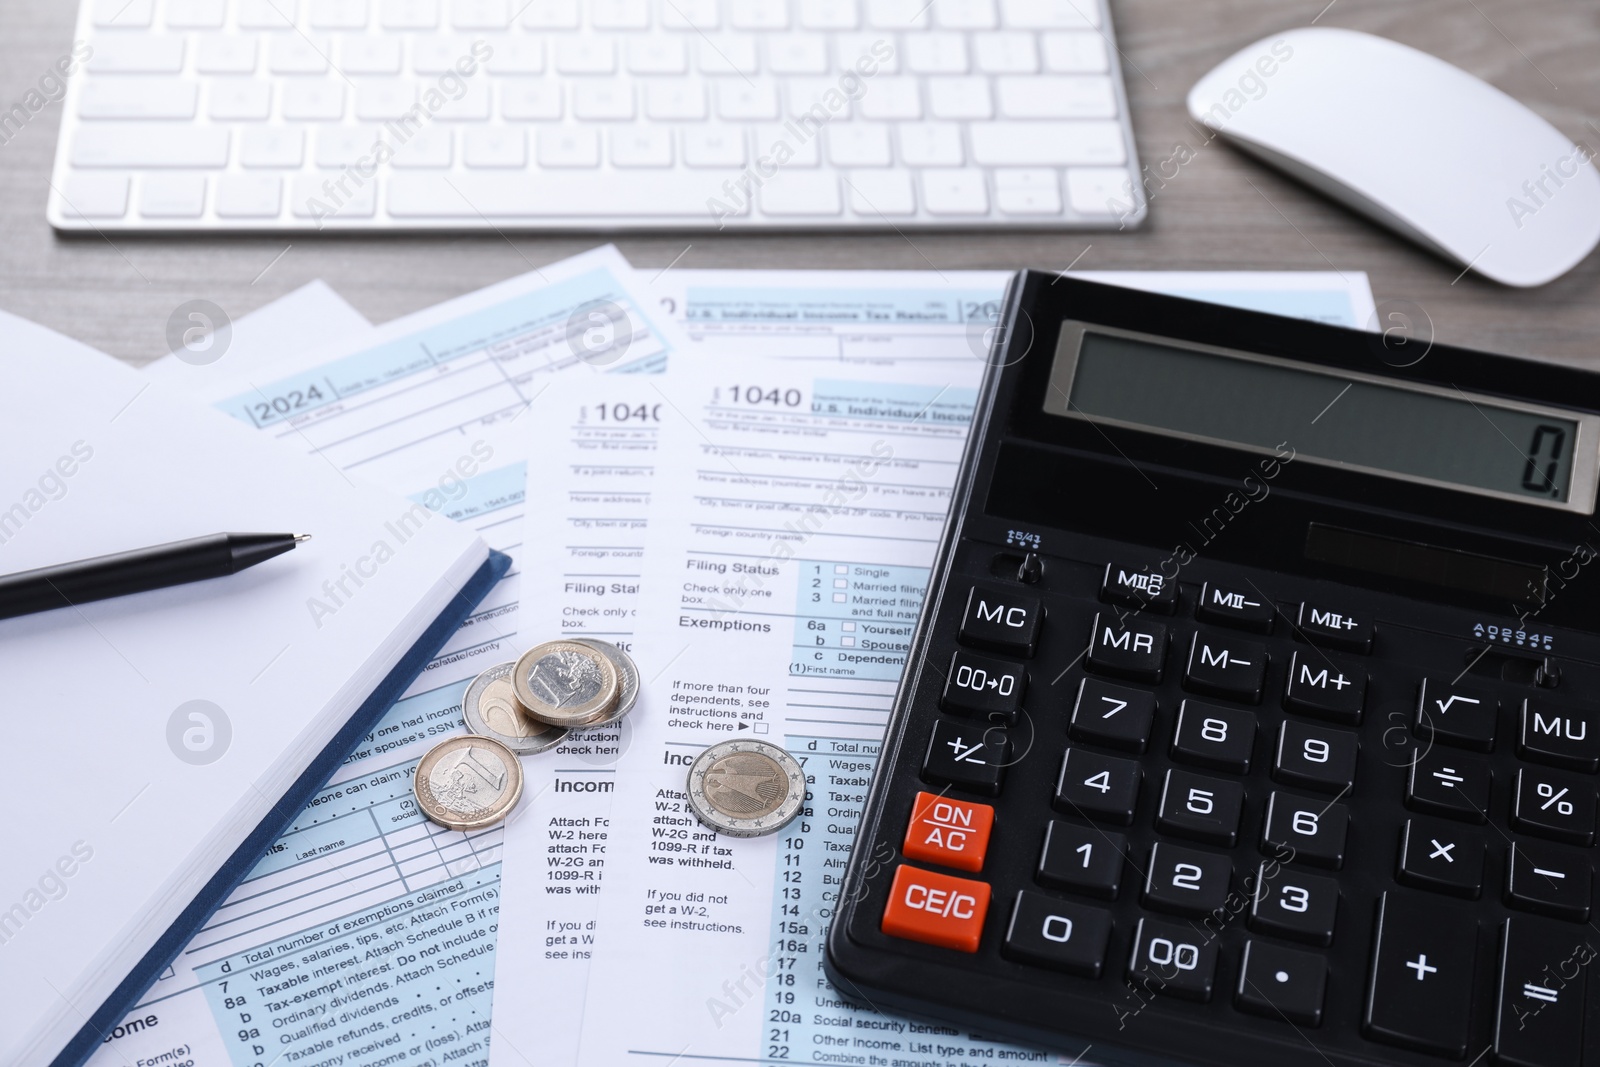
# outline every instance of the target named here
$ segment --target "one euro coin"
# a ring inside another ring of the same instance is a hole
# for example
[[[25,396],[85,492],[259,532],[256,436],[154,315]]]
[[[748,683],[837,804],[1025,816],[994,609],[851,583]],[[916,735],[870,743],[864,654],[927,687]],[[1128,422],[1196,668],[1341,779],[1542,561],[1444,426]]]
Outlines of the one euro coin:
[[[560,743],[567,735],[567,730],[538,721],[529,716],[516,695],[512,679],[516,666],[516,662],[505,662],[489,668],[480,674],[467,688],[462,704],[463,719],[470,732],[499,742],[520,756],[540,753]]]
[[[752,837],[775,833],[790,822],[802,809],[806,792],[805,776],[797,760],[785,750],[771,743],[750,739],[728,740],[708,747],[691,763],[687,783],[689,803],[699,821],[722,834],[739,837]]]
[[[619,673],[609,657],[601,650],[575,641],[560,640],[543,643],[527,651],[517,661],[513,676],[515,694],[529,715],[541,722],[564,728],[587,726],[602,720],[615,709],[622,688]]]
[[[505,745],[486,737],[467,735],[449,738],[430,749],[419,762],[412,782],[418,807],[428,819],[449,829],[461,831],[480,829],[502,821],[516,804],[522,793],[523,777],[520,761]]]

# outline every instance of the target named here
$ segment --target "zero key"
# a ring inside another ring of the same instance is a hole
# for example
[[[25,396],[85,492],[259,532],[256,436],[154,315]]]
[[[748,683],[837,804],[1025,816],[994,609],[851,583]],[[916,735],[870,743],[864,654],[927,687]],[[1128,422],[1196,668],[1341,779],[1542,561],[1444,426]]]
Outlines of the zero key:
[[[1466,1055],[1472,1002],[1477,922],[1432,900],[1389,891],[1381,895],[1361,1030],[1369,1039],[1457,1058]]]

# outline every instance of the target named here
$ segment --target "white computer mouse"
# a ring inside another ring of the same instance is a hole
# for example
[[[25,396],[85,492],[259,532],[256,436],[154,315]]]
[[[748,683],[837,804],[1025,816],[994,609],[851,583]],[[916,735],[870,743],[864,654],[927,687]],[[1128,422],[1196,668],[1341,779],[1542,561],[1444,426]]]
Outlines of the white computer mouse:
[[[1600,176],[1590,161],[1593,151],[1577,145],[1524,105],[1479,79],[1431,55],[1374,35],[1336,28],[1302,28],[1266,38],[1234,54],[1199,80],[1186,99],[1191,116],[1243,149],[1454,262],[1509,286],[1537,286],[1551,281],[1579,263],[1600,242]]]

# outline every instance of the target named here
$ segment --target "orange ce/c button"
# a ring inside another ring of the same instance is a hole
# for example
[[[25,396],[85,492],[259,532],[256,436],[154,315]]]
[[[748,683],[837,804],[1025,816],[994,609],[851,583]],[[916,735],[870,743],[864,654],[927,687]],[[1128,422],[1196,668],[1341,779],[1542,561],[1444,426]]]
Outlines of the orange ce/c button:
[[[901,852],[909,859],[974,872],[981,871],[995,815],[991,805],[956,800],[926,792],[917,792]]]
[[[884,934],[970,953],[977,952],[991,893],[988,883],[898,865],[881,925]]]

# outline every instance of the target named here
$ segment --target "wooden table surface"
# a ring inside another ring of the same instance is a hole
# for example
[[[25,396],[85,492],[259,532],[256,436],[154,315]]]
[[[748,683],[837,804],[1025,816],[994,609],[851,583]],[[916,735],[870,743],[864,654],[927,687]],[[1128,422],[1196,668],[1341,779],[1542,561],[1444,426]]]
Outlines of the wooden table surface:
[[[1312,22],[1376,32],[1430,52],[1484,78],[1536,110],[1570,137],[1600,146],[1600,5],[1593,0],[1333,0],[1246,0],[1112,0],[1138,141],[1153,193],[1151,219],[1141,232],[1037,235],[1007,233],[738,236],[623,236],[615,242],[635,265],[713,267],[1015,268],[1152,269],[1331,269],[1368,271],[1377,301],[1408,301],[1424,310],[1438,341],[1600,366],[1600,254],[1549,286],[1529,291],[1502,288],[1440,261],[1203,135],[1189,124],[1181,102],[1193,81],[1222,58],[1254,39]],[[0,306],[138,364],[163,354],[165,322],[178,303],[207,297],[236,317],[314,278],[324,278],[373,321],[382,322],[590,247],[601,239],[586,236],[154,237],[57,237],[43,217],[59,117],[59,103],[39,115],[0,150]],[[16,101],[71,44],[77,0],[5,0],[0,6],[0,103]]]

